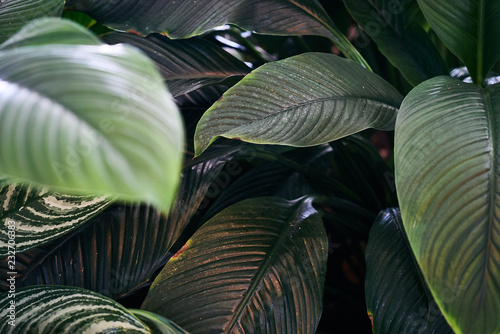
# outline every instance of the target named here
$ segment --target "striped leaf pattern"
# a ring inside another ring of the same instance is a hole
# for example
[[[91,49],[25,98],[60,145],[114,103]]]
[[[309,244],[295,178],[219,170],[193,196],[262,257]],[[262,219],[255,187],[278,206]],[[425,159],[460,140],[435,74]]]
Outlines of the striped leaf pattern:
[[[59,333],[77,334],[84,333],[114,333],[147,334],[152,332],[130,312],[118,303],[94,292],[78,288],[59,286],[35,286],[16,291],[12,298],[7,291],[0,295],[0,316],[3,321],[0,324],[0,332],[6,334],[19,334],[36,333],[40,334]],[[13,327],[9,322],[11,313],[15,315]],[[13,305],[14,312],[10,313]]]
[[[500,312],[500,188],[500,85],[494,85],[484,88],[449,77],[438,77],[420,84],[405,98],[397,118],[395,140],[395,163],[397,191],[405,230],[418,263],[437,303],[456,333],[499,333],[500,325],[497,316]]]
[[[49,16],[57,17],[62,15],[65,2],[64,0],[2,0],[0,3],[0,43],[6,40],[18,31],[28,22],[34,19]]]
[[[0,172],[22,180],[50,186],[54,191],[75,194],[116,194],[121,200],[150,202],[166,212],[172,205],[180,177],[184,139],[182,120],[173,99],[166,89],[162,78],[151,60],[137,49],[126,45],[61,44],[61,40],[74,41],[66,35],[93,35],[70,21],[58,19],[41,19],[20,31],[20,36],[31,36],[30,44],[0,51],[0,166]],[[53,37],[53,44],[45,40],[48,29],[37,29],[47,25],[52,26],[54,31],[61,27],[63,38]],[[39,30],[39,39],[34,37]]]
[[[111,197],[74,196],[48,192],[47,189],[38,189],[32,186],[23,186],[16,183],[0,187],[0,220],[2,224],[0,231],[0,258],[8,256],[9,231],[15,231],[15,248],[18,253],[37,246],[57,238],[69,232],[83,224],[107,207],[112,201]]]
[[[159,34],[151,34],[146,37],[142,37],[131,33],[120,33],[116,32],[102,36],[103,40],[109,44],[126,43],[137,47],[147,54],[156,64],[165,80],[170,92],[174,97],[191,92],[207,85],[220,82],[227,78],[237,76],[241,77],[249,73],[249,68],[240,61],[214,44],[198,38],[193,38],[186,40],[171,40],[167,37]]]
[[[195,138],[195,151],[198,156],[218,137],[234,138],[253,143],[298,146],[312,146],[332,141],[368,128],[387,130],[393,129],[397,111],[403,97],[386,81],[353,62],[331,54],[321,53],[307,53],[283,60],[266,64],[253,71],[223,95],[222,99],[216,103],[204,114],[197,127]]]
[[[175,1],[153,0],[120,0],[119,2],[104,0],[89,1],[85,0],[67,0],[67,8],[85,12],[98,21],[123,31],[136,31],[144,35],[154,32],[162,32],[173,38],[186,38],[201,34],[209,30],[225,24],[234,24],[247,30],[265,34],[284,35],[319,35],[332,39],[346,56],[368,67],[368,65],[339,29],[336,27],[317,0],[241,0],[223,1],[217,0]]]
[[[91,290],[112,298],[116,298],[125,294],[147,281],[155,271],[163,264],[168,251],[177,240],[202,201],[210,185],[228,160],[235,154],[235,150],[209,160],[196,163],[192,166],[185,168],[178,197],[174,207],[166,217],[152,206],[135,204],[117,204],[111,206],[79,228],[59,238],[35,248],[16,254],[15,269],[9,270],[7,261],[0,261],[0,290],[5,291],[10,288],[8,270],[17,272],[16,288],[39,284],[76,286]]]
[[[165,316],[192,333],[314,333],[321,314],[328,245],[325,231],[319,215],[311,204],[312,198],[305,198],[289,201],[273,197],[264,197],[240,202],[221,212],[202,226],[187,243],[181,251],[168,262],[154,282],[141,308]]]

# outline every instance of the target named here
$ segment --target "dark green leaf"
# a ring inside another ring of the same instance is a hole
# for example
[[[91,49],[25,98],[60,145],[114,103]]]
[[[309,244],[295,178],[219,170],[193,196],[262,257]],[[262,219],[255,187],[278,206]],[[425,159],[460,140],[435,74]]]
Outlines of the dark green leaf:
[[[6,292],[0,295],[0,316],[3,320],[0,324],[0,332],[7,334],[21,334],[36,333],[40,334],[61,333],[83,334],[88,333],[124,333],[137,334],[142,333],[146,334],[153,333],[129,311],[119,304],[110,299],[91,291],[73,287],[55,286],[37,286],[18,290],[12,297]],[[8,323],[10,314],[14,314],[14,326]]]
[[[376,149],[370,141],[359,136],[350,136],[332,143],[333,151],[333,157],[331,165],[333,176],[358,195],[361,200],[357,203],[375,214],[388,207],[397,205],[397,199],[394,178],[394,174],[389,168]]]
[[[108,206],[113,200],[109,197],[73,196],[49,192],[45,189],[36,189],[31,186],[22,186],[16,183],[0,187],[0,219],[3,223],[0,232],[0,258],[6,257],[11,254],[7,251],[14,248],[17,253],[40,245],[63,235],[79,227]],[[9,244],[13,247],[8,247],[9,240],[13,241]]]
[[[310,146],[328,142],[371,127],[386,130],[393,128],[397,111],[403,97],[383,79],[353,62],[331,54],[319,53],[307,53],[264,65],[248,75],[236,85],[225,93],[222,99],[213,105],[204,115],[198,124],[195,136],[195,154],[200,155],[217,137],[236,138],[252,143],[289,145],[294,146]]]
[[[0,3],[0,43],[4,41],[17,32],[28,22],[35,19],[47,16],[52,16],[56,17],[62,14],[65,2],[64,0],[2,0]]]
[[[228,23],[237,25],[244,29],[264,34],[285,35],[319,35],[332,39],[343,53],[350,58],[369,68],[367,64],[347,39],[333,23],[317,0],[234,0],[230,2],[217,0],[178,1],[148,0],[122,0],[118,3],[105,0],[90,1],[84,0],[67,0],[67,8],[85,12],[97,20],[120,30],[127,31],[133,30],[145,35],[154,32],[163,32],[173,38],[185,38],[200,34],[217,27]]]
[[[232,332],[249,333],[314,333],[321,314],[328,242],[321,219],[311,205],[311,197],[290,201],[269,197],[243,201],[222,211],[199,229],[186,245],[184,250],[171,259],[154,282],[142,308],[167,317],[193,333],[228,333]]]
[[[57,19],[43,19],[30,25],[15,35],[13,45],[0,49],[0,171],[24,181],[29,181],[49,186],[57,191],[79,194],[95,194],[112,193],[127,201],[149,201],[166,212],[173,202],[179,180],[184,139],[182,121],[175,105],[153,63],[135,48],[124,45],[95,45],[91,40],[92,35],[70,21]],[[84,45],[73,45],[76,40],[89,41]],[[30,38],[29,44],[21,42],[26,35]],[[61,35],[56,34],[61,29]]]
[[[452,328],[459,333],[499,333],[500,327],[497,317],[500,312],[500,184],[500,136],[500,85],[494,85],[484,88],[449,77],[438,77],[418,85],[404,100],[396,122],[395,152],[396,183],[404,226],[415,256],[436,301]]]
[[[453,334],[427,287],[407,241],[399,209],[387,209],[379,214],[374,223],[371,230],[366,251],[366,262],[367,268],[365,285],[367,306],[368,311],[373,317],[373,332],[384,334],[417,333],[440,334]]]
[[[500,44],[497,39],[500,34],[500,2],[496,0],[463,0],[459,1],[443,0],[417,0],[426,18],[438,36],[449,49],[465,63],[475,83],[481,85],[486,76],[500,56]]]
[[[156,269],[162,264],[167,252],[176,241],[200,204],[209,186],[231,155],[219,157],[185,168],[177,201],[167,218],[150,206],[130,204],[112,206],[77,230],[52,242],[16,255],[15,270],[18,274],[16,287],[38,284],[57,284],[79,286],[113,298],[123,295],[148,280]],[[0,262],[0,289],[9,290],[8,261]]]
[[[377,44],[380,50],[413,86],[432,77],[447,74],[447,69],[436,47],[420,25],[410,20],[414,17],[407,18],[407,13],[410,9],[411,0],[396,1],[392,0],[378,0],[374,1],[358,0],[343,0],[346,6],[352,16],[363,29]]]
[[[102,40],[110,44],[127,43],[137,47],[147,54],[157,65],[166,82],[170,92],[174,97],[185,94],[207,85],[218,83],[230,77],[238,76],[242,77],[249,72],[249,68],[240,61],[232,56],[216,45],[198,38],[193,38],[186,40],[171,40],[167,37],[159,34],[151,34],[146,37],[142,37],[134,34],[118,33],[113,33],[102,36]]]

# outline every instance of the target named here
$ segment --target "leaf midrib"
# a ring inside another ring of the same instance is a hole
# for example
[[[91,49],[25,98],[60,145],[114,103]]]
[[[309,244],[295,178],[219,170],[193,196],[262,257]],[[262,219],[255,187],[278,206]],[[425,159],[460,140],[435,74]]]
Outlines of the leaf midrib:
[[[481,273],[481,288],[480,299],[483,299],[487,293],[486,291],[488,284],[490,260],[492,249],[493,222],[495,217],[496,188],[498,183],[496,172],[499,168],[496,156],[498,150],[497,143],[500,139],[498,135],[498,128],[496,123],[496,119],[489,92],[488,90],[480,88],[481,95],[484,102],[484,106],[487,123],[488,135],[492,147],[489,154],[491,164],[490,173],[490,182],[488,198],[488,230],[486,240],[487,243],[484,256],[485,264]]]
[[[271,266],[273,260],[279,256],[279,250],[288,236],[288,232],[296,226],[296,225],[309,217],[303,217],[300,219],[295,219],[300,216],[299,209],[310,202],[306,198],[298,202],[292,214],[287,217],[283,224],[285,228],[282,228],[274,243],[257,272],[247,291],[235,310],[228,326],[223,333],[227,334],[231,332],[239,319],[240,319],[244,310],[257,291],[257,288],[268,271]],[[287,221],[293,221],[293,225],[288,224]],[[294,219],[290,218],[294,216]]]
[[[393,109],[396,113],[399,109],[387,103],[368,98],[348,97],[336,97],[334,98],[330,97],[325,98],[320,98],[313,101],[307,101],[295,104],[295,105],[285,108],[269,114],[263,117],[253,119],[248,121],[248,123],[234,128],[229,131],[233,132],[237,130],[237,129],[241,129],[250,126],[255,122],[267,119],[267,118],[276,117],[281,114],[293,111],[293,109],[299,108],[303,106],[330,101],[343,100],[363,101],[370,102],[374,103],[376,105],[380,105],[385,107],[388,109]],[[228,131],[224,132],[227,133]]]

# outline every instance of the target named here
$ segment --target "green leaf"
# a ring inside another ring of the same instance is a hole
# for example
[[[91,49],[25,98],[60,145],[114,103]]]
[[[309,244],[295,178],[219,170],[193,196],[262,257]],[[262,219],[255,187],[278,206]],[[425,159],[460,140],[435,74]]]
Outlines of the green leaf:
[[[109,44],[126,43],[137,47],[147,54],[157,65],[168,86],[169,90],[174,97],[185,94],[207,85],[218,83],[230,77],[241,77],[249,73],[249,68],[243,63],[213,43],[197,38],[193,38],[186,40],[171,40],[167,37],[159,34],[151,34],[146,37],[142,37],[131,33],[112,33],[102,36],[102,39]]]
[[[39,19],[29,23],[19,32],[0,45],[0,51],[9,50],[25,46],[37,46],[58,44],[69,45],[100,45],[102,44],[97,37],[81,26],[65,20],[43,19]]]
[[[418,85],[404,100],[396,122],[395,152],[396,183],[404,226],[417,261],[437,303],[452,327],[458,333],[499,333],[500,327],[497,317],[500,312],[500,199],[500,159],[500,118],[500,85],[494,85],[484,88],[449,77],[438,77]]]
[[[130,312],[148,326],[152,333],[157,334],[189,334],[189,333],[171,321],[159,315],[143,310],[129,309]]]
[[[18,31],[28,22],[35,19],[47,16],[61,16],[65,4],[65,0],[2,0],[0,3],[0,43],[6,40]]]
[[[74,196],[48,192],[46,188],[38,190],[30,186],[23,186],[16,183],[0,187],[0,221],[3,222],[0,231],[0,259],[12,254],[7,251],[12,250],[19,252],[36,247],[44,243],[59,237],[79,227],[108,206],[112,201],[111,197]]]
[[[78,288],[59,286],[36,286],[15,291],[15,295],[6,292],[0,295],[0,315],[3,320],[0,324],[0,332],[7,334],[16,334],[37,333],[41,334],[56,333],[142,333],[153,333],[124,307],[112,300],[94,292]],[[15,325],[8,324],[12,318]],[[13,314],[13,318],[9,317]]]
[[[224,210],[202,226],[186,244],[183,251],[169,261],[153,284],[141,308],[167,317],[192,333],[229,333],[235,331],[243,333],[314,333],[321,315],[328,243],[322,222],[318,214],[311,205],[312,198],[304,198],[292,201],[269,197],[243,201]]]
[[[481,86],[486,76],[500,56],[500,45],[497,40],[500,33],[500,2],[496,0],[463,0],[459,1],[441,0],[418,0],[420,7],[431,26],[438,36],[449,49],[465,63],[475,83]]]
[[[266,64],[253,71],[236,85],[225,93],[222,99],[213,105],[204,115],[198,124],[195,136],[195,155],[201,154],[217,137],[236,138],[249,142],[263,144],[275,144],[295,146],[311,146],[335,140],[371,127],[384,130],[393,129],[397,111],[403,97],[383,79],[351,61],[327,53],[307,53],[283,60]]]
[[[184,169],[180,190],[176,203],[168,216],[162,215],[152,206],[135,204],[113,205],[78,229],[53,241],[17,254],[15,261],[15,270],[10,270],[8,261],[0,261],[0,290],[9,290],[8,271],[17,271],[16,288],[38,284],[72,285],[95,291],[111,298],[122,296],[138,286],[148,281],[153,273],[163,264],[168,251],[177,240],[192,217],[196,212],[210,185],[231,155],[229,154],[195,164]]]
[[[135,201],[148,201],[166,211],[171,206],[179,180],[184,137],[181,117],[157,70],[150,59],[131,46],[88,45],[60,44],[64,41],[88,40],[87,33],[80,32],[81,28],[66,20],[46,19],[26,27],[15,40],[20,40],[24,36],[31,36],[32,43],[19,47],[0,50],[0,168],[1,172],[19,179],[49,186],[54,190],[74,194],[117,194],[122,200]],[[53,37],[54,45],[45,40],[48,31],[52,37],[59,28],[63,30],[60,37]],[[75,38],[68,37],[69,26],[74,26]],[[37,26],[48,25],[51,29],[44,29],[37,35]]]
[[[388,58],[395,67],[399,69],[408,82],[414,86],[432,77],[447,74],[447,68],[436,47],[421,26],[411,21],[413,17],[407,17],[407,12],[411,10],[411,0],[398,1],[386,0],[367,1],[363,0],[344,0],[344,3],[352,16],[363,29],[376,43],[382,54]]]
[[[228,2],[217,0],[178,1],[150,0],[122,0],[119,4],[105,0],[90,1],[84,0],[67,0],[67,8],[85,12],[98,21],[120,30],[127,31],[133,30],[145,35],[154,32],[162,32],[173,38],[186,38],[198,35],[225,24],[234,24],[244,29],[264,34],[281,35],[317,35],[326,37],[331,39],[347,57],[357,61],[365,67],[369,68],[368,64],[334,24],[317,0],[235,0]]]
[[[448,333],[453,334],[427,287],[413,255],[405,234],[399,209],[388,209],[381,212],[376,219],[371,229],[366,250],[366,262],[367,268],[365,284],[366,299],[368,312],[373,315],[373,332],[385,334],[414,333],[444,334]]]

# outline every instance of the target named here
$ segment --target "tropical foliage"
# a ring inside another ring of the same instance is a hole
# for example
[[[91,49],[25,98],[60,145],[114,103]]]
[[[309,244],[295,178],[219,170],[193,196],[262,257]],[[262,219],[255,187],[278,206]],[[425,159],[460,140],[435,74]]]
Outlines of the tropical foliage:
[[[177,0],[5,0],[0,3],[0,253],[0,313],[2,333],[102,333],[111,331],[137,333],[470,333],[491,334],[500,332],[500,141],[500,104],[499,67],[500,2],[492,0],[360,0],[346,1],[290,0]]]

